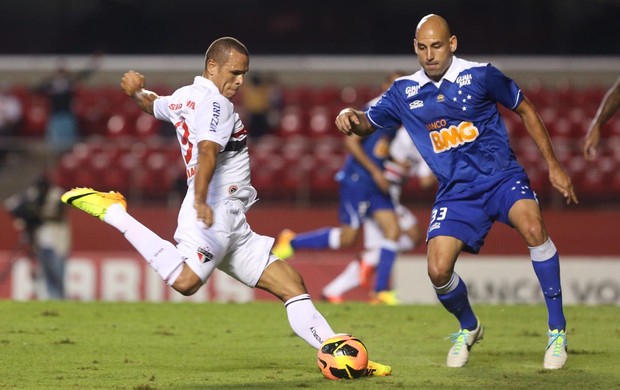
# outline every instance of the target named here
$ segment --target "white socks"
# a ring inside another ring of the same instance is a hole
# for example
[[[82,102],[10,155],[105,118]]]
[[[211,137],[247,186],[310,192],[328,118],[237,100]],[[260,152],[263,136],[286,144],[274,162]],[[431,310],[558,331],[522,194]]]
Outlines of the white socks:
[[[290,326],[296,334],[316,349],[319,349],[323,342],[335,334],[323,316],[315,308],[310,298],[309,294],[302,294],[286,301],[284,305],[286,309]]]
[[[104,221],[119,230],[132,245],[145,259],[151,266],[154,270],[158,272],[164,281],[171,285],[175,280],[168,280],[172,273],[176,269],[184,262],[185,258],[177,248],[171,243],[161,238],[126,212],[126,211],[120,204],[114,204],[108,208],[104,217]],[[178,276],[179,272],[174,274],[174,279]]]
[[[348,264],[344,271],[341,273],[323,289],[323,294],[325,297],[340,296],[346,292],[360,285],[360,264],[358,260],[354,260]]]

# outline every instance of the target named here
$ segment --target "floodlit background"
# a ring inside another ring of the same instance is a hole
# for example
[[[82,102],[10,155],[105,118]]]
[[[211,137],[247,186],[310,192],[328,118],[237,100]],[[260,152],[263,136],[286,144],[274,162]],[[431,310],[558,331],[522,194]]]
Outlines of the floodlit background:
[[[620,114],[607,124],[600,157],[594,162],[586,162],[580,153],[584,134],[603,96],[620,72],[620,1],[426,1],[386,0],[379,2],[341,1],[211,1],[107,0],[1,1],[0,77],[2,90],[17,97],[22,111],[10,132],[1,134],[0,199],[24,189],[44,172],[63,187],[90,186],[103,190],[119,190],[127,196],[131,211],[169,240],[176,225],[176,211],[184,190],[184,170],[172,128],[142,113],[117,87],[123,72],[134,68],[147,76],[147,86],[161,94],[169,93],[202,72],[204,52],[211,41],[220,36],[234,36],[246,44],[251,54],[251,70],[235,104],[251,134],[252,176],[261,198],[249,216],[255,231],[274,236],[286,226],[300,231],[337,223],[336,206],[338,188],[332,177],[347,156],[333,123],[336,113],[346,106],[359,107],[379,93],[383,76],[394,68],[414,72],[419,68],[411,46],[417,21],[429,12],[445,16],[459,40],[458,57],[495,64],[518,83],[538,109],[549,130],[558,156],[573,178],[582,204],[566,207],[555,190],[549,186],[545,164],[517,117],[504,109],[506,124],[517,156],[526,169],[544,207],[550,231],[563,257],[577,256],[578,264],[603,258],[619,263],[620,241],[614,227],[620,216]],[[68,269],[73,297],[84,299],[168,299],[168,294],[150,289],[140,260],[125,242],[104,224],[71,212],[74,229],[72,268]],[[70,105],[77,121],[79,140],[62,152],[53,152],[44,138],[52,104],[39,86],[60,67],[75,75],[89,71],[78,83]],[[1,209],[0,270],[12,266],[9,281],[0,287],[0,296],[28,299],[38,296],[28,263],[14,261],[22,258],[18,236],[6,211]],[[317,291],[355,252],[300,254],[297,264]],[[499,225],[491,232],[483,256],[527,256],[518,234]],[[587,303],[620,303],[620,279],[589,279],[574,288],[576,298],[580,291],[599,291],[600,300],[588,296]],[[415,179],[406,185],[404,200],[426,224],[435,191],[420,191]],[[415,261],[423,261],[424,248],[417,249],[403,268],[404,276],[415,272]],[[230,287],[212,288],[200,299],[215,299]],[[310,265],[316,256],[324,262],[320,271]],[[250,92],[259,90],[263,100],[258,103]],[[596,274],[604,274],[608,263],[592,262],[603,269]],[[481,296],[480,300],[495,301],[497,296]],[[118,276],[128,283],[119,288]],[[508,264],[506,274],[516,272]]]

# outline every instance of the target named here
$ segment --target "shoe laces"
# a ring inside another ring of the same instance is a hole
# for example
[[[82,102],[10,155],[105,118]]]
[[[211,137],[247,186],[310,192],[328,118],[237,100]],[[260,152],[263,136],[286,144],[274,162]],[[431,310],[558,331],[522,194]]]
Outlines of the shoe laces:
[[[466,330],[460,329],[459,331],[448,336],[446,339],[450,339],[453,344],[455,344],[454,347],[454,353],[456,354],[460,353],[460,351],[463,347],[463,346],[467,345],[467,341],[469,336],[470,331],[465,329]]]
[[[554,330],[556,331],[548,331],[547,334],[549,338],[548,344],[546,349],[553,348],[553,356],[559,356],[567,344],[565,332]]]

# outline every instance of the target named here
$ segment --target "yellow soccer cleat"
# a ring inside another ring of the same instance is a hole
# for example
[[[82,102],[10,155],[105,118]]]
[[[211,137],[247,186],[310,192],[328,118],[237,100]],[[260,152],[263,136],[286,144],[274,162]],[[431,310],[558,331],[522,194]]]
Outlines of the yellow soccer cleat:
[[[280,233],[276,242],[272,249],[272,253],[278,258],[282,260],[289,258],[294,255],[294,250],[291,245],[291,241],[296,235],[292,230],[286,229]]]
[[[375,296],[371,298],[370,303],[373,304],[380,304],[393,306],[401,304],[396,295],[396,291],[384,291],[378,292]]]
[[[393,369],[389,366],[385,365],[369,360],[368,363],[366,372],[364,376],[387,376],[391,375]]]
[[[109,192],[101,192],[88,188],[79,187],[66,192],[61,197],[61,201],[64,203],[69,204],[91,215],[99,218],[103,220],[105,214],[110,206],[114,204],[119,204],[125,209],[127,208],[127,204],[123,195],[118,192],[111,191]]]

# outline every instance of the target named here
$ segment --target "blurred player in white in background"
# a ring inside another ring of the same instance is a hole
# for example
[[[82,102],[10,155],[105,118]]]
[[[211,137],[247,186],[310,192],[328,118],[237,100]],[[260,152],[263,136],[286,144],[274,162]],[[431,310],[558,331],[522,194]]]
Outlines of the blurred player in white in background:
[[[244,78],[249,69],[249,53],[242,43],[229,36],[213,41],[206,53],[204,73],[194,78],[194,84],[180,88],[169,96],[160,96],[144,89],[144,76],[134,71],[126,72],[120,84],[125,93],[133,98],[143,111],[175,125],[178,139],[186,166],[188,190],[179,212],[177,229],[175,233],[176,246],[161,238],[127,213],[125,198],[117,192],[104,193],[87,188],[76,188],[64,194],[62,200],[100,219],[118,229],[168,285],[184,295],[192,295],[204,284],[216,268],[224,272],[249,287],[255,287],[269,292],[284,302],[290,325],[298,336],[317,349],[335,333],[321,314],[314,307],[300,274],[287,263],[278,259],[270,251],[275,239],[252,232],[245,215],[258,196],[250,181],[250,166],[248,149],[246,145],[247,132],[230,100],[244,83]],[[366,375],[390,375],[391,367],[369,361]]]
[[[426,190],[435,184],[436,180],[430,169],[418,152],[405,129],[400,128],[390,146],[390,152],[391,160],[386,162],[385,175],[390,182],[390,193],[395,204],[395,211],[398,217],[401,234],[398,241],[398,253],[414,250],[425,238],[420,230],[416,216],[406,207],[400,203],[402,187],[410,178],[418,177],[420,190]],[[364,250],[359,257],[348,264],[344,271],[325,287],[322,292],[324,298],[331,303],[343,303],[343,295],[348,291],[359,286],[371,287],[371,280],[380,259],[380,244],[383,238],[382,231],[372,218],[366,218],[363,223],[364,237]],[[384,290],[380,292],[374,291],[371,297],[371,302],[392,305],[399,304],[395,291]],[[389,279],[379,284],[389,285]],[[390,273],[384,276],[390,277]]]
[[[601,102],[596,114],[591,123],[587,132],[583,149],[584,157],[588,160],[594,160],[597,154],[597,150],[601,135],[601,129],[620,107],[620,77],[618,77],[615,83],[607,92]]]

